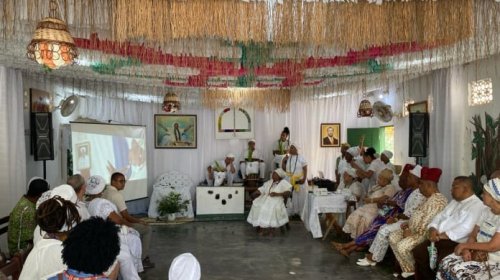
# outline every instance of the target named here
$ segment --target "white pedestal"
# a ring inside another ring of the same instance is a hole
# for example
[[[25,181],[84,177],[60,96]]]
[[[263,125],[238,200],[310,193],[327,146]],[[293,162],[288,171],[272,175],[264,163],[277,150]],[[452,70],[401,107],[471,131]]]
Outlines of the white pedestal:
[[[233,219],[241,219],[244,214],[244,199],[245,191],[244,187],[238,186],[228,186],[216,187],[198,186],[196,189],[196,213],[197,219],[200,218],[212,220],[224,219],[233,217]]]

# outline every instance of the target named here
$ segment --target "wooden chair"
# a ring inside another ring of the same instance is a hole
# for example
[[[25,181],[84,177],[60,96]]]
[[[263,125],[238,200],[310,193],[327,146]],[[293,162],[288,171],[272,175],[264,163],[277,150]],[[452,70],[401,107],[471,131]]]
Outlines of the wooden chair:
[[[12,277],[13,280],[18,280],[22,269],[22,258],[19,254],[15,254],[11,259],[10,262],[0,268],[0,272],[2,273],[7,277]]]

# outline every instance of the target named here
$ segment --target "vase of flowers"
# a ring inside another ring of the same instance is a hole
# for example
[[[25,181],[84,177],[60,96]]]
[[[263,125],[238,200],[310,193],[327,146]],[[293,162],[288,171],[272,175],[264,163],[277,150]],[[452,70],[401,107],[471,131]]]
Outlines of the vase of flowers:
[[[174,192],[170,192],[169,194],[163,197],[157,201],[158,205],[157,209],[159,214],[163,217],[167,216],[167,221],[174,221],[176,216],[175,214],[182,211],[186,211],[190,200],[183,200],[180,193]]]

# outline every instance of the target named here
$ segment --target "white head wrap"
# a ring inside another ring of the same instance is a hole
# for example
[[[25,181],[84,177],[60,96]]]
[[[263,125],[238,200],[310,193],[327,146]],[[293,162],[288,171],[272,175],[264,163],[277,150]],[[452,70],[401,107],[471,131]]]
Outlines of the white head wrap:
[[[421,177],[422,166],[418,165],[416,165],[411,171],[410,169],[410,173],[418,177],[418,178],[422,178]]]
[[[295,142],[293,143],[292,144],[291,142],[290,147],[293,146],[297,149],[298,152],[301,148],[300,145]]]
[[[352,177],[354,178],[358,178],[357,177],[356,169],[352,168],[348,168],[344,171]]]
[[[70,185],[64,184],[53,189],[43,193],[41,197],[38,200],[36,204],[36,209],[44,202],[56,196],[60,196],[60,197],[73,203],[76,204],[76,203],[78,199],[77,195],[73,188]]]
[[[169,280],[199,280],[201,277],[201,272],[200,265],[197,259],[190,253],[185,253],[176,257],[172,262],[169,271]]]
[[[393,153],[391,151],[385,150],[381,153],[384,155],[390,160],[393,156]]]
[[[500,179],[498,178],[494,178],[490,180],[489,180],[487,184],[484,185],[484,190],[490,194],[497,202],[500,202]]]
[[[226,156],[226,158],[233,158],[234,160],[235,157],[233,153],[228,153]]]
[[[286,173],[283,169],[279,168],[273,171],[276,173],[277,173],[278,176],[283,179],[284,178],[288,175]]]
[[[256,140],[255,139],[251,139],[247,142],[249,143],[254,142],[252,143],[256,143]]]
[[[348,149],[347,152],[348,153],[352,156],[355,157],[359,156],[359,151],[358,147],[352,147]]]
[[[104,178],[98,175],[96,175],[90,177],[87,182],[86,194],[95,195],[100,193],[104,191],[105,186],[105,182]]]

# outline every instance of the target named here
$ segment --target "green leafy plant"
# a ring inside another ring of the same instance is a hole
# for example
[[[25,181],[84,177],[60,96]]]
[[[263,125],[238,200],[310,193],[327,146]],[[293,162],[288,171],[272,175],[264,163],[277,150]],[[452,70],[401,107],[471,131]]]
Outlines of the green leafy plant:
[[[500,168],[500,114],[495,121],[492,116],[485,112],[485,126],[483,129],[483,124],[480,116],[476,115],[473,117],[471,122],[474,126],[472,145],[472,160],[475,160],[475,171],[470,176],[474,183],[475,187],[475,191],[478,195],[482,193],[482,186],[481,177],[486,176],[487,178],[496,170]]]
[[[167,214],[171,214],[187,210],[187,207],[189,203],[189,200],[185,200],[183,201],[180,193],[175,192],[171,192],[166,196],[162,197],[161,199],[157,201],[158,205],[157,209],[160,216],[164,216]]]

